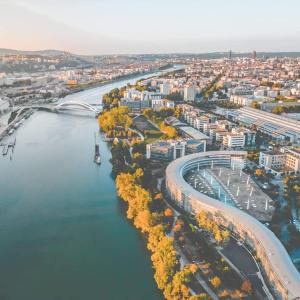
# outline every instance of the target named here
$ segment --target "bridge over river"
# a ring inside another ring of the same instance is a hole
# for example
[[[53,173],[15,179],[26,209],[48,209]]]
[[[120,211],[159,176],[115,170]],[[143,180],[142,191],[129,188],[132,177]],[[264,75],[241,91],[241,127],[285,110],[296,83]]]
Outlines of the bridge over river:
[[[83,102],[75,101],[68,101],[55,104],[31,104],[20,106],[15,108],[16,114],[13,121],[9,124],[5,126],[0,127],[0,141],[16,124],[16,123],[20,122],[24,115],[27,110],[30,109],[44,110],[46,111],[58,113],[62,111],[83,111],[90,112],[94,113],[96,117],[102,112],[102,106],[97,104],[92,104]]]
[[[72,101],[65,101],[67,102],[62,102],[58,104],[32,104],[21,107],[24,108],[29,108],[36,109],[45,110],[53,112],[58,112],[67,110],[76,111],[87,111],[95,113],[96,117],[102,110],[102,106],[97,104],[92,104],[84,102]]]

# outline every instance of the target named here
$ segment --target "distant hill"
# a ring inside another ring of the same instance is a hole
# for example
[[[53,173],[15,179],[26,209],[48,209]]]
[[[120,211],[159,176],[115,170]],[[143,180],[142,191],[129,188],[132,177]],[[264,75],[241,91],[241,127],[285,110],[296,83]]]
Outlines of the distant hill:
[[[78,57],[87,61],[91,61],[95,57],[108,57],[112,56],[127,57],[138,57],[149,58],[154,57],[167,58],[171,56],[176,57],[180,56],[183,57],[196,57],[200,58],[209,59],[227,57],[229,52],[218,52],[196,53],[180,53],[148,54],[140,54],[132,55],[134,54],[106,55],[81,55],[75,54],[65,51],[53,49],[42,50],[34,51],[18,50],[12,49],[0,48],[0,56],[7,55],[15,55],[19,54],[28,55],[53,56],[59,56],[64,55]],[[257,57],[300,57],[300,52],[257,52]],[[251,52],[236,52],[232,51],[232,57],[247,57],[251,56]]]
[[[46,50],[33,51],[19,50],[12,49],[0,48],[0,56],[7,55],[19,55],[17,54],[24,55],[31,55],[50,56],[58,56],[66,54],[68,55],[72,55],[71,53],[59,50],[52,49]]]

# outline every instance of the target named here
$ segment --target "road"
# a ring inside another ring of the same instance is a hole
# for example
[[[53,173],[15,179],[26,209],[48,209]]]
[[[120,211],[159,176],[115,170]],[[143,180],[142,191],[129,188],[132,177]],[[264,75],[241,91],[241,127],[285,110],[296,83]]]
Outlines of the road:
[[[220,250],[220,251],[239,271],[245,278],[249,279],[253,287],[253,289],[259,298],[260,299],[268,299],[265,289],[262,282],[260,278],[260,271],[256,263],[250,253],[246,250],[242,244],[231,238],[227,245]]]

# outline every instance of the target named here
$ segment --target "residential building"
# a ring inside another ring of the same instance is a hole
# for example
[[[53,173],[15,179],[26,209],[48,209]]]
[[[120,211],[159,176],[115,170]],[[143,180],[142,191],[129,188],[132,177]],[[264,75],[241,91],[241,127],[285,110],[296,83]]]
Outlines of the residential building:
[[[171,87],[170,83],[166,82],[162,83],[160,85],[160,93],[164,95],[169,95],[170,93]]]
[[[263,167],[267,170],[274,170],[279,171],[283,169],[285,158],[285,153],[277,151],[262,151],[260,152],[259,161],[259,165]]]
[[[127,99],[132,99],[136,100],[137,99],[141,99],[142,92],[139,91],[135,89],[127,89],[124,93],[124,98]]]
[[[295,172],[300,172],[300,150],[295,148],[290,148],[292,149],[288,149],[285,153],[285,167]]]
[[[229,101],[237,105],[242,106],[251,106],[251,105],[255,99],[252,95],[231,95]]]
[[[194,102],[195,101],[196,91],[195,87],[193,86],[187,86],[185,87],[184,88],[184,101],[190,102]]]
[[[143,91],[140,96],[140,99],[143,100],[158,100],[162,99],[162,94],[160,93],[155,92]]]
[[[243,133],[227,133],[223,138],[223,144],[224,146],[229,148],[230,149],[240,149],[244,147],[245,143],[245,137]]]
[[[238,133],[243,134],[245,138],[244,147],[252,147],[256,146],[256,135],[255,131],[250,130],[246,128],[236,127],[232,129],[232,133]]]
[[[174,108],[175,106],[175,105],[174,101],[166,99],[153,99],[151,102],[152,109],[155,111],[159,111],[160,110],[163,108]]]

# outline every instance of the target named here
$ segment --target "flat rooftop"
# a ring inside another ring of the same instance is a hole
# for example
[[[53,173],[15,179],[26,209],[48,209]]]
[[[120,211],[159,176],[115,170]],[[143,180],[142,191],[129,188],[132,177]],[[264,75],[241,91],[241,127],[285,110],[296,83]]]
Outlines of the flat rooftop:
[[[209,138],[208,136],[199,131],[192,127],[188,126],[180,126],[177,128],[185,134],[189,136],[194,139],[201,140],[208,140]]]
[[[244,211],[258,220],[262,222],[270,222],[274,212],[273,200],[261,190],[261,188],[246,174],[238,169],[235,170],[217,166],[210,169],[191,170],[185,177],[187,182],[200,192],[224,202],[229,205],[237,207],[239,209]],[[218,184],[222,191],[218,192]]]

